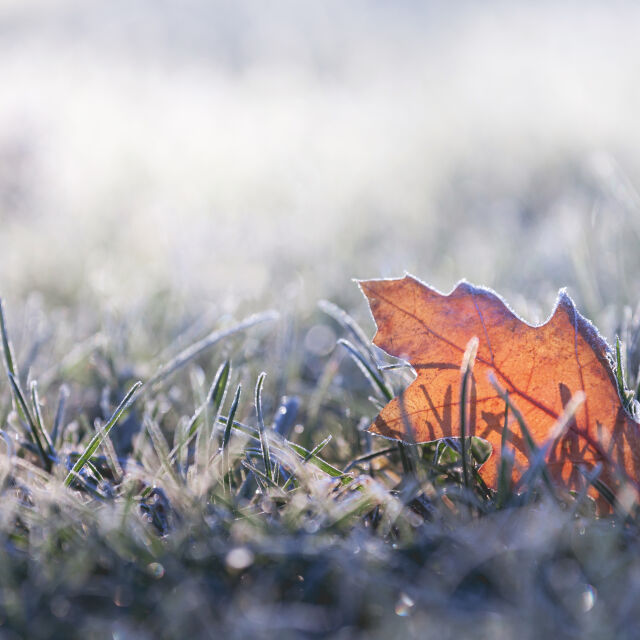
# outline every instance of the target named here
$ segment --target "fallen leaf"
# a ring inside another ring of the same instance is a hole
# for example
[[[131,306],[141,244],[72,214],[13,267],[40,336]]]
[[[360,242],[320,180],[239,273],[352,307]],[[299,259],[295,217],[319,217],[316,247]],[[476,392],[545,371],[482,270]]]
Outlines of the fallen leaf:
[[[496,384],[508,392],[510,400],[522,415],[536,444],[546,443],[575,392],[584,392],[584,401],[574,414],[562,436],[550,447],[547,458],[548,468],[553,479],[569,489],[580,489],[585,481],[577,466],[581,464],[586,471],[601,462],[603,469],[599,479],[612,488],[620,487],[621,472],[637,487],[640,479],[640,427],[622,406],[611,362],[611,349],[592,324],[579,314],[569,296],[561,290],[551,317],[541,326],[529,325],[512,312],[501,298],[490,290],[461,281],[449,295],[444,295],[411,276],[398,279],[360,281],[359,285],[367,298],[378,329],[373,342],[389,354],[408,361],[418,376],[401,394],[386,405],[369,429],[372,433],[406,442],[420,443],[460,435],[460,398],[461,362],[470,340],[476,336],[478,343],[468,400],[468,422],[466,435],[483,437],[493,445],[493,454],[480,471],[489,486],[496,486],[506,403],[496,389]],[[515,451],[516,469],[526,469],[530,452],[521,431],[510,421],[510,442]]]

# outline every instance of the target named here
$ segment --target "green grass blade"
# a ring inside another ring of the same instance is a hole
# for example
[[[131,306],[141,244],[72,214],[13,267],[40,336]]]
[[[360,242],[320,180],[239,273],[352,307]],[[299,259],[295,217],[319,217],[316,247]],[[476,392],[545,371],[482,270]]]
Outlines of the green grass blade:
[[[96,431],[102,436],[102,443],[106,456],[106,461],[111,471],[116,482],[121,481],[124,476],[124,471],[119,461],[112,441],[109,435],[105,434],[101,421],[99,420],[94,423],[96,427]]]
[[[277,489],[281,490],[280,488],[271,477],[269,477],[256,467],[249,462],[245,460],[241,461],[241,463],[246,469],[252,473],[258,478],[267,486]]]
[[[11,344],[8,335],[4,306],[4,301],[0,298],[0,330],[2,341],[3,351],[6,369],[8,374],[11,374],[17,378],[17,372]]]
[[[207,395],[207,399],[195,412],[191,418],[185,430],[185,434],[172,449],[169,455],[172,461],[179,451],[190,442],[193,437],[197,434],[206,417],[207,403],[214,400],[216,396],[220,396],[217,383],[224,383],[222,390],[222,397],[220,400],[220,409],[226,392],[230,369],[230,364],[227,360],[221,367],[214,378],[214,381]],[[229,363],[229,369],[226,375],[222,377],[218,375]],[[215,431],[216,423],[219,420],[219,410],[216,411],[217,420],[212,421],[212,427]]]
[[[373,388],[380,392],[386,401],[391,401],[394,396],[392,391],[386,384],[378,372],[371,365],[359,350],[350,342],[344,339],[339,339],[338,343],[346,348],[359,367],[372,384]]]
[[[529,450],[528,456],[530,464],[533,464],[536,455],[538,451],[538,447],[533,439],[524,419],[522,415],[512,402],[507,391],[501,387],[494,377],[490,374],[490,380],[492,385],[508,406],[510,411],[516,419],[519,425],[521,432]],[[553,484],[546,464],[543,459],[539,464],[538,468],[541,474],[545,484],[551,496],[555,499],[556,498]]]
[[[625,388],[623,367],[622,363],[621,350],[621,342],[618,336],[616,336],[616,378],[619,390],[621,397],[624,397],[624,392]]]
[[[592,480],[592,485],[600,494],[605,500],[613,509],[617,509],[618,505],[617,501],[613,492],[605,483],[600,480],[596,478]]]
[[[30,411],[23,393],[17,379],[12,372],[8,376],[16,404],[19,409],[19,413],[23,416],[29,430],[28,434],[35,443],[42,462],[45,468],[50,469],[50,460],[44,444],[41,439],[39,432],[34,419]]]
[[[145,413],[143,420],[144,425],[149,435],[157,456],[163,468],[168,474],[176,485],[180,485],[181,481],[174,469],[171,461],[169,457],[169,447],[165,438],[157,422]]]
[[[180,449],[189,443],[196,434],[204,419],[204,407],[200,407],[189,421],[185,429],[184,437],[173,448],[170,453],[170,457],[173,459]]]
[[[462,360],[461,369],[460,401],[459,405],[460,409],[460,435],[461,455],[464,485],[468,490],[470,487],[470,480],[467,456],[467,405],[468,393],[472,377],[473,368],[478,347],[478,337],[473,337],[468,343]]]
[[[317,456],[329,443],[332,439],[332,435],[329,435],[310,452],[304,457],[303,463],[307,463],[310,459]],[[293,472],[281,489],[285,490],[293,482],[294,478]]]
[[[226,394],[228,386],[231,369],[231,363],[227,359],[219,368],[215,376],[207,396],[203,409],[203,425],[197,433],[196,444],[196,452],[198,468],[203,469],[208,463],[211,456],[210,451],[212,438],[215,433],[215,429]]]
[[[242,466],[246,468],[253,476],[256,481],[264,488],[270,487],[277,490],[281,491],[280,487],[274,482],[274,480],[265,475],[263,472],[246,460],[241,461]]]
[[[577,391],[565,406],[562,415],[558,418],[545,442],[535,451],[530,460],[530,466],[520,479],[519,484],[529,484],[529,491],[531,492],[533,488],[533,482],[530,480],[534,478],[541,472],[548,472],[546,464],[547,457],[550,451],[557,441],[563,437],[568,429],[577,411],[584,401],[586,395],[581,391]],[[551,479],[549,474],[549,484]]]
[[[69,397],[69,389],[65,384],[60,387],[57,407],[52,430],[51,435],[51,439],[55,450],[58,449],[61,443],[63,436],[62,424],[64,419],[66,404]]]
[[[215,376],[207,397],[207,402],[214,407],[221,407],[224,401],[228,386],[231,369],[231,364],[230,360],[226,360],[219,368]]]
[[[348,473],[351,469],[359,464],[370,461],[378,457],[392,453],[398,450],[395,445],[386,448],[363,455],[356,458],[350,461],[345,467],[343,473]]]
[[[57,457],[50,437],[45,427],[40,408],[40,403],[37,388],[37,383],[34,379],[31,383],[31,396],[35,417],[35,425],[38,431],[44,447],[47,452],[47,456],[49,461],[49,471],[51,466],[51,461]]]
[[[603,469],[603,465],[599,461],[592,469],[588,470],[584,469],[581,465],[576,465],[579,471],[586,481],[580,492],[575,497],[575,502],[571,511],[573,518],[577,515],[587,498],[590,487],[597,481]]]
[[[398,403],[401,411],[401,415],[405,432],[407,438],[410,442],[406,443],[398,440],[397,448],[405,475],[411,475],[415,473],[417,466],[414,454],[415,452],[415,439],[413,431],[413,427],[409,419],[404,402],[404,397],[401,393],[398,397]]]
[[[242,388],[239,384],[234,395],[225,426],[222,444],[222,448],[225,449],[227,448],[230,440],[232,428],[239,403]]]
[[[101,433],[95,435],[91,440],[76,463],[66,477],[64,483],[68,487],[89,459],[101,444],[103,435],[108,435],[111,430],[117,423],[122,415],[129,407],[133,402],[137,393],[142,386],[142,382],[139,381],[134,384],[118,406],[109,420],[104,427]]]
[[[621,340],[616,335],[616,368],[615,372],[618,392],[625,408],[629,411],[633,413],[632,410],[633,392],[627,390],[625,382],[624,367],[623,367],[621,351]]]
[[[370,345],[370,342],[365,333],[352,317],[348,313],[332,302],[326,300],[322,300],[318,303],[318,307],[325,313],[331,317],[347,331],[352,334],[354,338],[368,354],[373,359],[374,355]]]
[[[236,420],[232,420],[232,429],[235,429],[259,441],[259,430],[256,428],[242,423]],[[228,416],[220,416],[219,421],[222,424],[226,426],[230,421]]]
[[[315,455],[313,451],[309,451],[302,446],[289,441],[286,441],[289,446],[300,456],[305,460],[309,462],[325,473],[333,477],[339,478],[344,476],[343,472]]]
[[[511,495],[513,465],[514,467],[515,457],[514,451],[508,448],[504,448],[501,454],[501,459],[499,469],[497,494],[496,499],[496,508],[502,508],[507,504],[509,496]]]
[[[232,485],[230,458],[228,446],[230,441],[235,416],[239,403],[242,387],[238,385],[231,405],[227,419],[227,423],[225,426],[222,443],[222,447],[224,458],[223,460],[224,464],[223,479],[228,476],[228,483],[229,493],[231,493]]]
[[[15,390],[16,385],[24,401],[24,394],[20,387],[19,377],[14,355],[12,345],[9,339],[4,308],[4,301],[0,298],[0,329],[5,366],[9,379],[15,406],[19,416],[24,421],[29,422],[27,414],[25,414],[23,406],[26,406],[26,403],[18,403]]]
[[[505,401],[505,407],[504,422],[501,437],[501,455],[498,476],[498,484],[496,500],[496,507],[501,508],[506,504],[511,492],[511,484],[513,468],[515,457],[514,451],[508,448],[509,434],[508,420],[509,416],[509,404]],[[508,399],[508,392],[506,392],[507,397]]]
[[[264,463],[266,476],[271,480],[273,479],[270,455],[269,444],[265,426],[262,408],[262,389],[266,375],[263,371],[258,378],[255,390],[255,404],[260,438],[262,450],[262,455]]]
[[[144,385],[145,391],[155,385],[163,381],[191,361],[208,349],[222,340],[242,331],[262,323],[273,321],[279,317],[278,313],[274,311],[268,311],[257,314],[251,315],[235,325],[227,329],[213,331],[207,336],[201,340],[191,345],[182,351],[169,362],[161,367]]]

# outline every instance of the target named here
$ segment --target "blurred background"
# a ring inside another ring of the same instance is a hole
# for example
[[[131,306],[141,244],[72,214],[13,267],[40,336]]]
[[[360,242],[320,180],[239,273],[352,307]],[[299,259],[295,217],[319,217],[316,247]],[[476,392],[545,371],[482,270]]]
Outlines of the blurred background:
[[[35,294],[47,305],[135,313],[160,296],[167,309],[196,313],[210,305],[225,311],[286,305],[308,310],[318,298],[330,298],[366,317],[365,305],[351,279],[401,275],[406,270],[448,292],[459,278],[494,287],[532,322],[547,317],[559,287],[567,286],[581,308],[611,336],[624,306],[640,302],[640,196],[640,84],[639,5],[630,2],[508,3],[377,1],[268,2],[191,0],[113,0],[109,2],[6,0],[0,6],[0,291],[14,307]]]

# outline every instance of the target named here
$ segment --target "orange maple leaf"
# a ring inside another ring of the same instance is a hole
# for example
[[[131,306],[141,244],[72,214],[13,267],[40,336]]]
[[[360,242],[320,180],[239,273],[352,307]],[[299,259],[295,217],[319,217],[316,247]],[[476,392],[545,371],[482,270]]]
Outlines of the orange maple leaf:
[[[640,479],[640,427],[623,407],[611,363],[611,349],[592,324],[579,314],[568,295],[561,290],[552,316],[541,326],[529,325],[512,312],[503,300],[490,290],[460,282],[450,294],[443,295],[410,275],[397,279],[360,281],[359,285],[367,298],[378,329],[373,342],[389,354],[407,360],[418,376],[401,394],[386,405],[369,429],[373,433],[407,442],[421,443],[460,435],[460,400],[461,362],[469,341],[476,336],[478,345],[468,403],[469,416],[465,434],[482,437],[493,445],[493,454],[480,471],[489,486],[496,486],[506,403],[496,387],[506,390],[513,405],[520,411],[536,444],[548,443],[554,428],[575,392],[584,392],[584,399],[561,436],[548,448],[547,465],[553,478],[569,489],[577,489],[585,484],[577,464],[588,470],[602,463],[600,480],[612,488],[618,487],[624,474],[637,489]],[[512,425],[510,439],[515,452],[516,468],[526,469],[529,451],[522,433]]]

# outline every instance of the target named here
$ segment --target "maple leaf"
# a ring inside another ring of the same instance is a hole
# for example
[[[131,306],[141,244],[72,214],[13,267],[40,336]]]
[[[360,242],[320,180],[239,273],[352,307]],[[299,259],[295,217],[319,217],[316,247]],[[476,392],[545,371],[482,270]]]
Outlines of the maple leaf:
[[[449,295],[442,294],[410,275],[397,279],[360,281],[359,285],[367,298],[378,329],[373,342],[389,354],[408,361],[418,376],[401,394],[386,405],[369,429],[373,433],[407,442],[421,443],[460,435],[460,402],[461,362],[469,341],[476,336],[478,342],[471,387],[468,395],[469,413],[465,434],[486,439],[493,447],[493,454],[481,469],[482,478],[491,486],[496,486],[506,403],[498,389],[505,389],[513,405],[522,415],[536,445],[550,443],[546,464],[553,479],[569,489],[577,489],[585,484],[577,465],[582,465],[585,470],[602,463],[600,480],[612,488],[619,487],[622,472],[637,488],[640,477],[640,427],[622,406],[611,362],[611,349],[592,324],[579,314],[569,296],[561,289],[553,313],[546,322],[538,326],[529,325],[512,312],[503,300],[492,291],[461,281]],[[552,443],[548,442],[555,426],[576,392],[584,392],[584,401],[574,413],[562,436]],[[525,437],[517,427],[510,426],[510,440],[515,452],[516,468],[526,469],[530,453]]]

